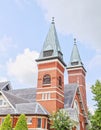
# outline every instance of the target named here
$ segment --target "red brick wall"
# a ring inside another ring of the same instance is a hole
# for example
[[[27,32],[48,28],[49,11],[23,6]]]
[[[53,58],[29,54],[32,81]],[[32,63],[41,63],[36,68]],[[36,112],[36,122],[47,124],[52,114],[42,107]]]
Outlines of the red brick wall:
[[[39,102],[43,107],[47,108],[45,109],[51,113],[57,111],[59,109],[64,107],[64,68],[59,61],[51,61],[53,62],[41,63],[41,61],[39,65],[38,63],[38,76],[37,91],[36,99],[38,103]],[[51,84],[46,85],[46,83],[44,86],[43,81],[43,76],[47,74],[49,74],[51,77]],[[42,100],[42,95],[43,91],[45,94],[45,92],[49,92],[50,94],[50,100]],[[59,76],[60,76],[62,80],[62,84],[60,87],[59,82]]]
[[[82,98],[86,113],[87,113],[87,105],[86,92],[86,88],[85,77],[86,73],[84,69],[81,67],[80,68],[76,68],[68,69],[68,82],[71,83],[78,83],[79,84],[79,88],[81,93]]]
[[[80,92],[81,94],[82,102],[84,106],[85,111],[87,114],[87,107],[86,92],[86,84],[85,79],[86,73],[83,67],[81,67],[75,68],[77,67],[69,69],[68,70],[68,82],[71,83],[78,83]],[[86,130],[85,117],[84,116],[80,102],[79,96],[76,92],[76,96],[75,99],[77,100],[79,107],[79,116],[80,130]]]
[[[46,129],[44,127],[45,121],[45,119],[47,124],[46,127],[49,127],[47,126],[48,124],[48,118],[45,116],[29,116],[27,117],[26,115],[26,122],[28,117],[32,118],[32,123],[30,124],[28,124],[28,128],[37,128],[37,122],[38,118],[41,118],[42,120],[42,126],[41,124],[42,127],[40,128]],[[18,120],[19,116],[11,116],[12,124],[13,129],[15,127]],[[5,117],[1,117],[0,119],[0,123],[3,123],[1,122],[2,118],[6,118]]]

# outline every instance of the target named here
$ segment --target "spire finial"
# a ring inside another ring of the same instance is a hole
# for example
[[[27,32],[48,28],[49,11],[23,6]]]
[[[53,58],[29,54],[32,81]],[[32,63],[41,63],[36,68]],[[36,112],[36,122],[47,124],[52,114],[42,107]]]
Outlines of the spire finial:
[[[74,44],[76,44],[76,38],[74,38]]]
[[[54,24],[54,17],[52,17],[52,24]]]

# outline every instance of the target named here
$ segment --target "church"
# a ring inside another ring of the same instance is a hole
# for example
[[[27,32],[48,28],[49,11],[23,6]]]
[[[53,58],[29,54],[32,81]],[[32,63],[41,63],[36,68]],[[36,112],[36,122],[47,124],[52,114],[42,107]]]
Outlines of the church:
[[[81,60],[78,48],[77,49],[76,39],[74,39],[74,43],[73,48],[71,52],[70,61],[67,66],[63,58],[63,54],[59,43],[57,34],[55,26],[54,20],[52,20],[50,27],[42,48],[38,59],[36,59],[38,70],[37,86],[33,86],[33,88],[17,89],[13,89],[10,82],[0,82],[0,123],[1,125],[4,120],[5,116],[10,113],[12,120],[12,127],[14,128],[20,114],[25,114],[26,116],[27,123],[28,127],[28,130],[50,130],[49,121],[49,115],[59,110],[59,109],[63,109],[68,112],[69,115],[72,120],[76,122],[76,126],[75,126],[74,130],[87,130],[88,119],[87,116],[87,109],[86,88],[86,83],[85,79],[86,75],[86,70]],[[68,84],[64,84],[64,71],[66,70],[68,74]]]

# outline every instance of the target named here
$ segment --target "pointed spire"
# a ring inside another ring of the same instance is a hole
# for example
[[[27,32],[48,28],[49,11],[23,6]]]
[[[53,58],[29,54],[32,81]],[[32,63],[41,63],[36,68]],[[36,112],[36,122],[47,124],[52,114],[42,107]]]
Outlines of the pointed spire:
[[[57,35],[57,33],[55,27],[54,17],[52,17],[52,20],[51,25],[45,40],[44,43],[43,48],[41,52],[38,60],[36,61],[41,60],[46,60],[51,58],[54,59],[52,58],[57,58],[61,60],[62,62],[63,60],[63,55],[60,47],[59,42]]]
[[[74,44],[73,49],[71,55],[70,61],[68,67],[82,66],[83,66],[83,64],[81,60],[79,52],[77,46],[76,42],[76,38],[74,38]]]

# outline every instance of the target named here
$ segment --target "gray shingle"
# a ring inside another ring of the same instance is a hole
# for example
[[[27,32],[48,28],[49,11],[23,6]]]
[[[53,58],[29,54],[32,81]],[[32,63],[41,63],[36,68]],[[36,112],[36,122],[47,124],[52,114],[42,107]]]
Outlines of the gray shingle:
[[[10,107],[0,107],[0,115],[13,114],[15,113],[14,109]]]
[[[9,93],[11,93],[19,97],[29,100],[31,102],[35,102],[36,100],[36,88],[23,88],[25,89],[20,89],[10,90]]]
[[[36,103],[26,103],[16,104],[16,108],[18,115],[19,113],[22,114],[20,113],[29,114],[38,114],[49,115],[49,113],[45,110],[46,109],[42,107],[39,103],[35,102]]]
[[[0,114],[9,114],[7,113],[14,114],[16,113],[19,114],[23,113],[28,114],[44,114],[49,115],[49,114],[40,104],[36,102],[36,88],[26,88],[24,89],[19,89],[6,91],[2,90],[2,92],[13,106],[16,110],[16,112],[12,109],[14,108],[0,108]],[[65,108],[69,108],[72,107],[72,103],[76,92],[77,90],[77,86],[78,88],[77,84],[67,84],[69,85],[65,85],[65,89],[64,94],[65,98],[64,102]],[[0,85],[3,86],[3,83]]]
[[[78,85],[75,83],[73,84],[71,84],[65,85],[64,90],[64,97],[65,95],[64,104],[65,108],[73,107],[72,106],[72,104],[75,94],[77,90]]]
[[[15,104],[22,103],[28,103],[29,101],[24,99],[20,97],[18,97],[8,92],[2,90],[3,93],[8,100],[13,106],[14,108],[15,106]]]

